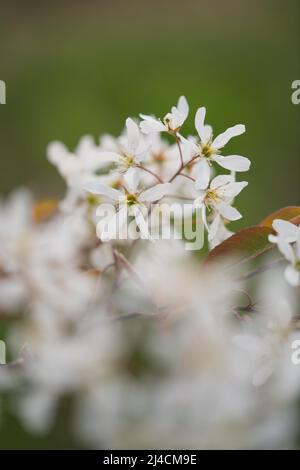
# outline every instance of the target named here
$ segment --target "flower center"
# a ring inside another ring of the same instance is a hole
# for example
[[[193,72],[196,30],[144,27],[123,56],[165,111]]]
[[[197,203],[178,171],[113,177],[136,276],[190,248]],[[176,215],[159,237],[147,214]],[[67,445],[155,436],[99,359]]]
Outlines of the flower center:
[[[221,199],[216,190],[208,189],[205,196],[205,200],[206,204],[210,205],[214,203],[217,203],[221,201]]]
[[[176,128],[173,128],[172,115],[173,114],[169,113],[163,118],[163,122],[164,124],[167,128],[169,133],[174,134],[175,134],[180,130],[180,126]]]
[[[214,154],[219,153],[214,149],[212,148],[210,144],[200,144],[201,155],[208,159]]]
[[[122,162],[125,166],[129,167],[134,165],[135,160],[133,155],[126,153],[125,152],[122,158]]]
[[[101,200],[102,199],[97,196],[93,194],[88,194],[87,199],[86,197],[86,202],[91,206],[99,205],[99,204]]]
[[[138,198],[136,194],[127,194],[126,197],[126,202],[129,207],[130,207],[138,203]]]

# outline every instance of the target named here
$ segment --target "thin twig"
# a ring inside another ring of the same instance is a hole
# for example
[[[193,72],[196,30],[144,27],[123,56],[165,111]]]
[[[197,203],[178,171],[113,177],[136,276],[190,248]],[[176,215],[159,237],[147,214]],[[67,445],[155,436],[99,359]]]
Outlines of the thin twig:
[[[114,250],[114,253],[120,264],[121,267],[122,265],[139,286],[145,289],[145,285],[139,274],[132,265],[123,254],[122,254],[116,250]]]
[[[162,316],[162,314],[158,313],[150,313],[133,312],[129,313],[123,314],[116,316],[112,316],[111,319],[113,322],[122,321],[138,317],[151,318],[156,318]]]
[[[235,291],[243,294],[247,297],[248,303],[243,305],[235,306],[232,307],[232,309],[235,313],[244,312],[250,313],[257,312],[256,304],[252,302],[252,300],[248,292],[243,289],[232,289]]]
[[[178,147],[179,151],[181,166],[182,168],[183,166],[183,156],[181,147],[180,143],[180,139],[177,135],[176,137],[176,143]]]
[[[165,196],[166,200],[168,198],[180,199],[181,200],[193,201],[193,198],[185,197],[187,196],[175,195],[171,195],[169,194]]]
[[[285,264],[286,262],[285,257],[284,259],[283,257],[276,260],[261,266],[252,271],[249,272],[243,275],[238,279],[240,280],[246,280],[271,269],[279,267]]]
[[[137,165],[137,168],[139,168],[148,173],[157,179],[160,183],[164,183],[164,182],[158,175],[142,165]]]
[[[196,181],[195,178],[194,178],[191,176],[184,173],[179,173],[178,177],[179,176],[182,176],[191,180],[194,182]]]
[[[197,155],[193,157],[190,160],[185,163],[183,163],[169,180],[169,183],[171,183],[181,172],[185,167],[189,165],[194,161],[200,157]]]

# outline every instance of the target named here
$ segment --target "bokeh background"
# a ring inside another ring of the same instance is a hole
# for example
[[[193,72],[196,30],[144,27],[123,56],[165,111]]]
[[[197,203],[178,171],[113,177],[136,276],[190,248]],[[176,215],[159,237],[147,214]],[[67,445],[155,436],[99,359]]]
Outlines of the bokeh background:
[[[266,215],[279,207],[299,203],[300,107],[291,103],[291,82],[300,78],[300,40],[299,21],[300,5],[298,0],[172,0],[154,0],[50,1],[6,1],[0,0],[0,78],[7,84],[7,104],[0,107],[0,151],[1,157],[0,192],[5,195],[15,186],[30,186],[38,198],[64,194],[64,185],[46,159],[45,150],[50,140],[62,140],[72,149],[82,135],[88,133],[97,138],[103,132],[120,133],[127,116],[137,116],[139,112],[164,115],[181,94],[185,94],[191,106],[191,115],[184,129],[185,133],[193,131],[193,115],[198,106],[205,105],[208,109],[207,118],[217,133],[236,123],[246,123],[247,133],[231,142],[226,150],[246,156],[252,160],[252,169],[246,176],[250,186],[239,196],[238,207],[245,216],[233,228],[257,223]],[[0,448],[70,448],[78,446],[67,434],[65,427],[67,409],[62,409],[61,420],[49,436],[33,438],[25,434],[13,417],[13,410],[6,410],[3,426],[0,431]]]

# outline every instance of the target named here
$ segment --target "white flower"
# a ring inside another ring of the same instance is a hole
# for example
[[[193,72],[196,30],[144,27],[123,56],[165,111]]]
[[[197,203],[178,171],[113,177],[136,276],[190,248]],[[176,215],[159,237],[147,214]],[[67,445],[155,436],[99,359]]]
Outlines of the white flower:
[[[274,229],[277,233],[277,235],[269,235],[269,241],[273,243],[278,243],[279,246],[282,242],[288,243],[292,243],[296,242],[299,234],[300,228],[294,224],[285,220],[277,219],[275,219],[272,225]]]
[[[189,107],[186,98],[183,96],[181,96],[178,101],[177,106],[173,106],[170,112],[166,114],[162,121],[152,116],[141,114],[140,115],[143,120],[140,124],[140,127],[143,133],[148,134],[155,132],[166,132],[177,135],[180,129],[187,118],[189,111]]]
[[[210,187],[200,191],[200,196],[194,200],[195,207],[200,207],[202,210],[203,220],[209,232],[209,227],[206,218],[206,208],[214,210],[226,219],[232,221],[240,219],[242,217],[238,210],[230,205],[234,197],[237,196],[248,183],[246,181],[240,182],[235,182],[232,175],[220,175],[211,180]]]
[[[144,163],[145,167],[150,170],[160,177],[161,179],[166,181],[171,178],[171,177],[179,167],[179,158],[178,149],[177,145],[170,145],[167,141],[162,139],[160,133],[153,133],[146,136],[145,135],[146,141],[149,147],[149,152]],[[142,177],[144,182],[145,180],[153,183],[153,178],[150,174],[145,172]]]
[[[250,166],[250,161],[248,158],[237,155],[224,156],[220,154],[221,149],[226,145],[231,138],[243,134],[245,131],[245,125],[239,124],[229,128],[214,139],[212,127],[204,123],[206,111],[205,107],[202,107],[197,110],[195,118],[195,126],[200,139],[199,143],[196,143],[190,140],[183,139],[183,143],[191,147],[194,153],[194,155],[199,157],[199,162],[197,165],[198,176],[196,182],[197,189],[202,189],[207,187],[210,177],[210,167],[212,162],[216,162],[222,167],[229,170],[239,172],[248,170]]]
[[[211,250],[218,245],[228,238],[233,235],[234,232],[231,231],[227,229],[226,224],[227,221],[218,213],[217,212],[214,216],[213,220],[209,225],[209,232],[208,236],[209,246]]]
[[[281,301],[273,302],[272,309],[267,318],[268,320],[265,335],[247,334],[236,335],[233,339],[234,343],[249,354],[251,359],[257,364],[257,368],[253,376],[253,385],[258,386],[262,385],[266,382],[276,369],[278,359],[283,355],[291,331],[291,324],[292,314],[286,301]]]
[[[92,137],[88,136],[85,136],[80,139],[79,143],[74,152],[70,152],[63,143],[56,141],[52,142],[48,145],[47,152],[48,159],[52,164],[56,166],[60,174],[66,181],[68,185],[72,186],[84,177],[91,175],[108,163],[103,158],[93,141]]]
[[[85,182],[97,177],[96,172],[106,166],[108,162],[101,153],[90,136],[83,136],[80,141],[74,152],[70,152],[63,143],[56,141],[52,142],[48,145],[47,152],[48,159],[58,170],[60,174],[65,180],[68,187],[66,196],[60,204],[60,208],[65,211],[70,212],[75,208],[79,201],[83,198],[84,194],[82,187]]]
[[[32,239],[34,231],[32,215],[33,213],[33,199],[31,193],[23,187],[12,192],[10,196],[5,201],[0,199],[0,269],[2,273],[17,273],[26,262],[31,252],[33,244]]]
[[[126,123],[126,135],[121,137],[117,145],[113,145],[114,144],[113,140],[106,137],[106,142],[102,143],[113,148],[113,146],[117,148],[113,151],[104,151],[101,153],[103,158],[108,161],[116,163],[117,171],[122,173],[131,172],[136,172],[136,168],[139,167],[145,158],[148,150],[145,145],[138,126],[131,118],[127,118]]]
[[[114,201],[118,206],[118,211],[112,216],[107,225],[106,230],[102,233],[100,237],[102,241],[107,241],[111,239],[115,236],[117,226],[120,232],[125,224],[126,224],[128,215],[133,216],[139,228],[143,238],[150,238],[150,236],[144,214],[146,207],[145,203],[157,201],[167,194],[171,186],[169,183],[163,184],[158,184],[150,188],[143,191],[138,190],[138,178],[136,174],[132,173],[127,173],[124,178],[126,186],[119,190],[105,186],[97,182],[93,182],[86,184],[84,189],[93,193],[103,195]]]
[[[284,220],[276,219],[272,224],[274,229],[277,233],[277,235],[269,235],[269,241],[277,244],[280,251],[291,264],[286,267],[285,272],[285,277],[291,286],[296,286],[300,285],[300,228],[290,222]]]

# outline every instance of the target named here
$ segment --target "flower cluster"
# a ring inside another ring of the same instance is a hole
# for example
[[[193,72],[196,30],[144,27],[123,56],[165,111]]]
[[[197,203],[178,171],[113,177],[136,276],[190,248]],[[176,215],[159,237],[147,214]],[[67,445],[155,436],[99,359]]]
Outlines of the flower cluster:
[[[0,322],[5,319],[9,364],[0,367],[0,388],[16,401],[16,413],[26,429],[35,432],[46,432],[53,426],[61,401],[72,397],[71,426],[81,445],[116,448],[229,448],[294,446],[297,420],[295,411],[299,395],[300,377],[290,360],[290,344],[297,336],[298,318],[294,311],[295,290],[289,289],[281,272],[267,272],[256,287],[248,285],[246,277],[219,264],[200,263],[201,253],[189,253],[179,239],[151,241],[148,223],[149,216],[162,203],[189,204],[188,218],[200,212],[207,231],[210,251],[231,236],[227,224],[242,217],[233,201],[246,185],[246,181],[236,181],[236,173],[248,171],[251,162],[244,156],[223,154],[223,149],[230,139],[245,132],[245,127],[239,123],[214,138],[211,126],[205,124],[205,107],[198,108],[195,118],[196,136],[182,136],[182,128],[189,114],[189,107],[185,98],[181,97],[163,119],[141,114],[140,121],[128,118],[122,136],[102,135],[98,144],[89,135],[82,138],[73,153],[61,143],[55,141],[48,146],[48,158],[66,182],[67,192],[61,201],[46,200],[36,203],[28,189],[18,189],[0,203]],[[285,269],[285,278],[294,286],[299,284],[300,232],[297,226],[286,221],[274,220],[271,240],[290,263]],[[135,237],[116,237],[116,227],[120,232],[134,221]],[[114,208],[106,223],[99,222],[99,212],[106,205]],[[216,174],[220,167],[226,170],[226,174]],[[258,394],[253,386],[264,385]],[[160,224],[167,223],[163,213]]]
[[[131,215],[136,219],[136,223],[144,238],[149,238],[145,217],[141,212],[141,206],[162,200],[176,202],[189,201],[192,210],[201,207],[203,220],[208,231],[210,247],[214,247],[232,234],[227,228],[225,224],[243,217],[232,205],[234,199],[248,183],[235,181],[235,173],[247,171],[251,162],[245,157],[235,155],[223,156],[221,151],[231,138],[245,132],[245,125],[235,125],[213,139],[212,127],[204,123],[205,108],[199,108],[195,117],[195,126],[199,137],[183,137],[180,130],[188,116],[189,106],[183,95],[162,120],[142,114],[140,125],[131,118],[127,118],[125,131],[118,139],[108,135],[101,136],[99,146],[95,145],[89,137],[83,138],[75,151],[75,155],[70,154],[63,144],[56,142],[49,145],[48,152],[49,160],[56,166],[68,185],[68,192],[61,206],[67,210],[72,210],[81,200],[102,202],[104,197],[116,202],[118,212],[112,220],[104,236],[100,235],[101,240],[112,238],[117,216],[120,226],[127,222],[127,216]],[[214,163],[232,173],[214,177]],[[161,138],[161,133],[166,133],[172,136],[174,143],[169,143]],[[84,190],[88,191],[90,196],[84,196]],[[91,195],[97,195],[94,200]]]

